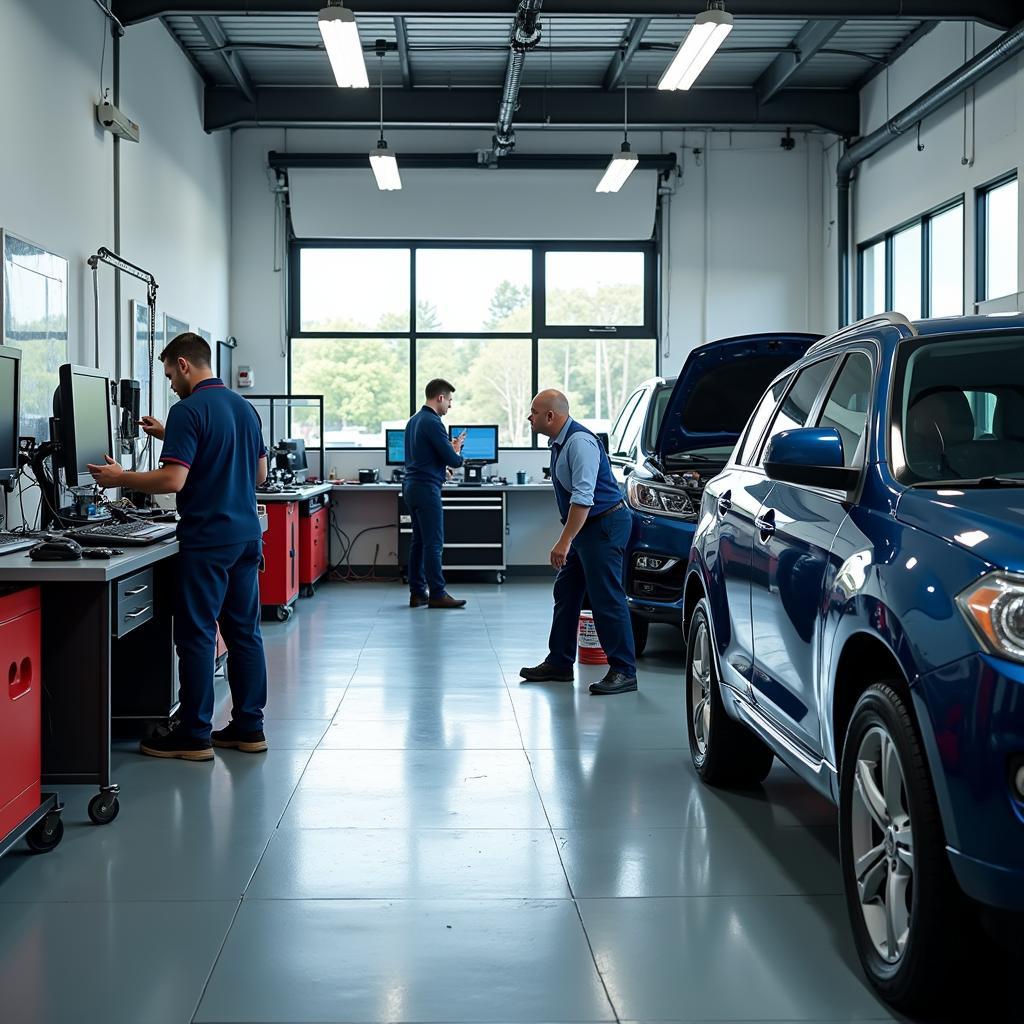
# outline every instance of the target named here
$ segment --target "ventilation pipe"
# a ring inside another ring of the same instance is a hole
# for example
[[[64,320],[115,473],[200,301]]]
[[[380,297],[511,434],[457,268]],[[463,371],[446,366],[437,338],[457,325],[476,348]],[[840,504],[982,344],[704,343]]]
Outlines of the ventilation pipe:
[[[507,64],[504,85],[493,142],[492,157],[496,158],[512,152],[515,146],[515,134],[512,128],[512,121],[517,108],[521,76],[526,54],[539,43],[541,36],[538,17],[543,0],[520,0],[509,39],[510,51]]]
[[[849,323],[850,311],[850,186],[855,169],[866,159],[872,156],[993,71],[1024,50],[1024,21],[1016,26],[893,117],[885,124],[847,149],[837,164],[838,315],[840,328]]]

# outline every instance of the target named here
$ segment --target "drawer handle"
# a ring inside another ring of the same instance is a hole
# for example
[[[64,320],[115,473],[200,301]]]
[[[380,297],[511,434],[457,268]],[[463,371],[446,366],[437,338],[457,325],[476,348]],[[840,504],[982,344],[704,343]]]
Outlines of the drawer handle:
[[[136,596],[142,593],[148,589],[148,585],[142,585],[133,589],[125,591],[123,596],[128,597]]]
[[[30,658],[26,657],[21,660],[20,667],[17,662],[12,661],[9,668],[9,694],[11,700],[15,700],[23,696],[30,691],[32,683],[32,663]]]
[[[126,613],[124,617],[126,621],[135,619],[141,616],[150,610],[151,605],[146,605],[130,613]]]

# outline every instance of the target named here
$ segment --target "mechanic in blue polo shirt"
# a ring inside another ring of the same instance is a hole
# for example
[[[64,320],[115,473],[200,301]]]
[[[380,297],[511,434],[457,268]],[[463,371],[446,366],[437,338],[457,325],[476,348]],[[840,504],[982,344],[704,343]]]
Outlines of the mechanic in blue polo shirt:
[[[181,400],[170,408],[166,426],[148,416],[139,421],[147,435],[163,440],[160,469],[148,472],[126,471],[107,455],[104,466],[88,466],[94,478],[101,487],[123,487],[149,494],[176,493],[180,521],[177,528],[179,548],[173,637],[179,656],[180,716],[169,729],[143,741],[140,751],[151,756],[198,761],[213,760],[212,745],[256,753],[268,749],[262,725],[267,695],[267,674],[260,627],[258,570],[262,554],[262,533],[256,510],[255,489],[267,476],[267,458],[259,417],[249,402],[230,390],[211,372],[209,343],[194,333],[183,333],[170,342],[159,357],[171,387]],[[233,699],[232,719],[226,728],[211,733],[214,704],[213,676],[218,622],[229,653],[228,679]]]
[[[441,488],[452,469],[463,466],[461,452],[466,432],[451,440],[441,420],[451,408],[454,385],[438,377],[428,382],[425,389],[426,404],[408,421],[405,430],[405,474],[403,480],[403,497],[411,515],[412,533],[407,571],[410,590],[410,607],[427,605],[431,608],[463,608],[467,601],[453,598],[447,593],[442,568],[442,556],[444,540]]]
[[[612,474],[606,452],[594,434],[569,416],[569,405],[564,393],[549,389],[534,397],[528,419],[534,432],[551,437],[551,477],[563,529],[550,554],[551,565],[558,570],[554,585],[554,610],[547,658],[537,666],[521,668],[520,675],[528,681],[572,681],[577,648],[578,624],[584,593],[589,595],[597,633],[608,658],[609,670],[603,679],[590,685],[591,694],[618,694],[637,690],[634,642],[625,592],[622,583],[624,551],[631,533],[632,517]]]

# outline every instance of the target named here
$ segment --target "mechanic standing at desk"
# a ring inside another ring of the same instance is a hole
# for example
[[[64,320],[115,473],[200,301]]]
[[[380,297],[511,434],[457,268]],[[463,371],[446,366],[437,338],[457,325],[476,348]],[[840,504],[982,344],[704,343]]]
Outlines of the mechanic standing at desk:
[[[606,453],[595,435],[569,416],[569,405],[564,393],[549,389],[534,397],[528,419],[534,432],[551,437],[551,478],[563,528],[550,554],[551,565],[558,570],[554,585],[554,610],[547,658],[538,666],[521,668],[520,675],[529,682],[572,681],[576,656],[578,623],[585,591],[590,597],[596,630],[609,661],[609,673],[589,687],[591,694],[618,694],[637,690],[634,640],[622,581],[624,550],[631,534],[632,517],[613,476]]]
[[[452,405],[453,385],[442,379],[432,379],[425,387],[426,404],[408,422],[405,429],[405,473],[403,481],[403,496],[412,519],[412,537],[409,552],[408,574],[411,608],[427,605],[431,608],[463,608],[467,601],[454,599],[447,593],[442,568],[442,556],[444,539],[441,489],[450,470],[464,465],[461,452],[465,439],[465,432],[451,442],[442,421]]]
[[[247,401],[225,387],[211,370],[209,344],[191,332],[176,336],[160,355],[166,377],[181,400],[170,409],[166,426],[148,416],[139,421],[147,435],[163,440],[162,468],[149,472],[128,472],[106,455],[106,465],[88,467],[100,487],[123,487],[149,494],[176,493],[180,517],[174,638],[179,657],[180,717],[169,729],[141,742],[141,752],[150,756],[198,761],[213,760],[212,745],[256,753],[268,749],[262,726],[267,694],[267,674],[260,627],[258,569],[262,554],[262,532],[256,510],[255,489],[267,476],[267,456],[258,415]],[[211,733],[214,704],[214,662],[218,621],[229,652],[228,678],[233,700],[232,720],[226,728]]]

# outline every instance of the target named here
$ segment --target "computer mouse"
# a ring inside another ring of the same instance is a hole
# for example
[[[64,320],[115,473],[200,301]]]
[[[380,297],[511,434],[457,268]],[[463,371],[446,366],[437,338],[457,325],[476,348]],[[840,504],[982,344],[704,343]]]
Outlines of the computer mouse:
[[[83,554],[82,546],[70,538],[61,538],[44,541],[29,551],[29,557],[34,560],[76,560],[82,558]]]
[[[87,548],[83,551],[83,557],[90,559],[109,559],[113,554],[113,550],[105,547],[93,547]]]

